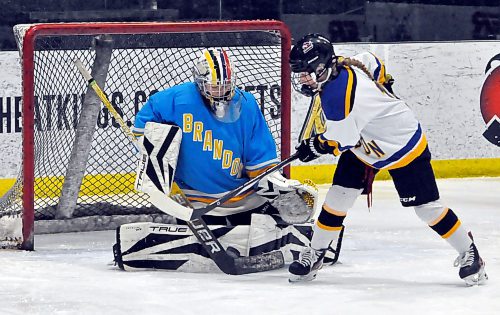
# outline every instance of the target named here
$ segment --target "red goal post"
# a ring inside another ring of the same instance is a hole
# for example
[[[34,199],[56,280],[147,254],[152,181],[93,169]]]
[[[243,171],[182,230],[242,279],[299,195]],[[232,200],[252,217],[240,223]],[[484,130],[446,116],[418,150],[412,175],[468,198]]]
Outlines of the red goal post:
[[[22,170],[13,188],[0,199],[0,226],[5,232],[0,235],[0,246],[34,249],[34,222],[45,222],[41,226],[67,226],[54,231],[73,231],[112,228],[122,223],[136,220],[129,217],[146,215],[154,221],[162,220],[161,214],[145,200],[145,196],[132,190],[135,160],[131,149],[116,123],[100,103],[92,99],[85,82],[79,75],[72,61],[78,57],[92,73],[128,125],[132,125],[134,115],[152,93],[191,79],[190,67],[198,52],[205,47],[225,47],[234,57],[238,74],[238,86],[254,94],[276,142],[282,160],[290,155],[290,74],[288,59],[291,43],[290,32],[284,23],[279,21],[217,21],[209,22],[120,23],[73,23],[39,24],[16,26],[15,30],[22,58],[23,99]],[[62,205],[72,208],[69,212],[61,212]]]

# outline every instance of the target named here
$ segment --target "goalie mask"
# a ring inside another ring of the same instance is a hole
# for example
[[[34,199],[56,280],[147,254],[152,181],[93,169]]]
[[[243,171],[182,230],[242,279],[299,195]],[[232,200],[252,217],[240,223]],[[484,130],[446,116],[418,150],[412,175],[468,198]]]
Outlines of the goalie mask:
[[[290,65],[293,73],[292,78],[292,83],[295,90],[307,96],[312,96],[321,90],[322,85],[327,82],[332,74],[334,63],[336,64],[337,57],[334,52],[333,46],[331,42],[323,36],[316,34],[308,34],[301,39],[295,44],[290,53]]]
[[[193,69],[193,77],[194,81],[197,85],[200,92],[209,108],[216,118],[222,121],[233,121],[238,118],[240,109],[238,100],[233,100],[235,95],[236,77],[233,67],[233,63],[224,49],[220,48],[209,48],[202,51]]]

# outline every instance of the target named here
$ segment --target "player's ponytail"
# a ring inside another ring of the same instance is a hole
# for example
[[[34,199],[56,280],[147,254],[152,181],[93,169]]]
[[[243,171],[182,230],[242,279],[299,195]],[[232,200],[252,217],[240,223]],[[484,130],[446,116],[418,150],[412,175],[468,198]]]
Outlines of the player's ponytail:
[[[344,58],[340,60],[339,59],[338,65],[341,66],[354,66],[358,68],[364,72],[375,84],[379,90],[383,92],[384,93],[386,93],[386,91],[382,85],[377,81],[362,62],[355,59],[348,58]]]

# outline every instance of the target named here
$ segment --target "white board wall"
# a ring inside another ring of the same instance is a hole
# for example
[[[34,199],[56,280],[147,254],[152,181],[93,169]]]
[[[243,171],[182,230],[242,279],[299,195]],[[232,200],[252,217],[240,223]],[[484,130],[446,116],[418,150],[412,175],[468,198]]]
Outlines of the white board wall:
[[[370,51],[385,61],[388,72],[395,78],[394,92],[407,102],[414,111],[427,132],[429,144],[434,157],[441,160],[458,159],[493,158],[500,157],[500,148],[493,145],[483,138],[482,134],[486,126],[480,113],[479,98],[481,87],[485,77],[484,73],[487,62],[500,51],[500,41],[490,41],[474,42],[448,42],[377,44],[366,44],[362,43],[335,45],[336,55],[351,56],[365,50]],[[0,52],[0,96],[4,114],[9,101],[11,109],[10,130],[7,130],[7,120],[3,115],[0,123],[2,128],[0,134],[0,178],[16,178],[21,162],[21,133],[14,127],[21,122],[15,115],[15,98],[21,96],[21,72],[17,52]],[[293,91],[292,96],[292,144],[296,143],[310,100]],[[336,161],[329,156],[313,162],[317,164],[330,164]]]

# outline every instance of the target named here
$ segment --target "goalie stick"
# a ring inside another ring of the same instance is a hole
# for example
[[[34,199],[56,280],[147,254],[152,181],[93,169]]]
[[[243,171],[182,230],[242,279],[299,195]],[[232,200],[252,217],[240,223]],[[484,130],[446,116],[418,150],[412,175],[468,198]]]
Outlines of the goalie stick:
[[[235,257],[230,255],[222,246],[217,238],[209,228],[201,217],[204,214],[228,200],[239,193],[247,189],[272,172],[292,162],[292,161],[299,157],[295,154],[238,188],[230,192],[218,200],[201,209],[194,214],[192,209],[181,205],[159,192],[155,193],[148,193],[150,197],[150,201],[162,211],[185,221],[190,229],[219,268],[224,273],[232,275],[238,275],[277,269],[284,266],[284,259],[283,255],[280,251],[276,251],[255,256]],[[103,103],[119,124],[122,130],[133,145],[136,153],[140,152],[138,141],[133,134],[124,121],[114,108],[100,87],[78,58],[74,62],[79,71]]]
[[[265,177],[269,175],[274,172],[279,170],[298,158],[298,154],[294,152],[294,154],[282,161],[278,164],[270,168],[265,171],[242,185],[231,191],[227,193],[222,197],[202,208],[196,209],[191,216],[191,220],[198,218],[214,209],[215,208],[222,205],[229,200],[242,192],[246,191],[252,187]]]

